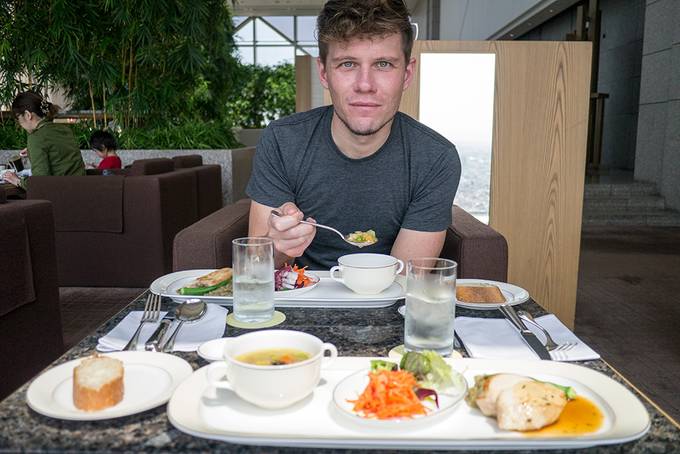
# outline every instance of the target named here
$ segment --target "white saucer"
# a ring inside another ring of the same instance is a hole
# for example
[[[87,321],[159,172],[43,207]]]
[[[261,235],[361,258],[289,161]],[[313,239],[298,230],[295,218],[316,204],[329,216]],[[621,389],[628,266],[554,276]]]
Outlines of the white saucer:
[[[232,338],[221,338],[215,339],[205,342],[198,347],[197,351],[198,355],[207,361],[212,362],[219,361],[223,360],[223,355],[224,349],[226,345]]]

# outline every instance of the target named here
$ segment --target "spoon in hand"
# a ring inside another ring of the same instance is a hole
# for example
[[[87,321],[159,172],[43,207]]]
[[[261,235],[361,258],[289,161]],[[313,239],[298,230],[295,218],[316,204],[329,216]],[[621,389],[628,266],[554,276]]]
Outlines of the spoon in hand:
[[[302,220],[297,222],[329,230],[337,234],[346,242],[360,248],[371,245],[376,243],[378,241],[372,241],[361,242],[353,241],[349,239],[349,235],[344,235],[339,231],[332,227],[320,224]],[[282,217],[282,214],[276,210],[272,210],[271,214],[277,217]]]

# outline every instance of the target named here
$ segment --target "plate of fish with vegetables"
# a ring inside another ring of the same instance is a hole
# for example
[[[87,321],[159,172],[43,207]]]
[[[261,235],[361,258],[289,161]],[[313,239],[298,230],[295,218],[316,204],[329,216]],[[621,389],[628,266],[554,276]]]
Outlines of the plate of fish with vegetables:
[[[151,292],[176,299],[200,298],[207,302],[225,303],[233,300],[233,270],[227,267],[215,270],[189,270],[176,272],[162,277],[153,282],[150,288]],[[306,270],[306,267],[285,264],[282,268],[275,270],[274,274],[275,298],[288,298],[300,295],[314,288],[319,283],[320,279],[317,275]]]
[[[333,394],[333,401],[338,411],[359,424],[366,424],[385,428],[394,427],[399,428],[423,423],[430,424],[438,417],[443,416],[456,407],[464,398],[468,389],[466,379],[451,367],[439,354],[433,351],[407,352],[398,363],[385,360],[371,360],[369,369],[361,370],[347,377],[336,385]]]

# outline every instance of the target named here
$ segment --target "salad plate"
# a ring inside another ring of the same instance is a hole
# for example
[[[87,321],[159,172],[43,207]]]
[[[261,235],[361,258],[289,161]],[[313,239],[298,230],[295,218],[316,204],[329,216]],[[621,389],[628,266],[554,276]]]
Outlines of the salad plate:
[[[122,401],[111,407],[99,411],[89,412],[78,409],[73,403],[73,369],[80,364],[83,358],[76,359],[59,365],[47,370],[32,382],[27,391],[26,398],[28,406],[38,413],[54,418],[68,420],[89,421],[111,419],[135,414],[161,405],[168,401],[176,387],[192,374],[192,368],[188,362],[181,358],[170,354],[151,352],[125,351],[105,354],[124,362],[124,396]]]
[[[404,298],[405,279],[399,276],[391,286],[377,295],[362,295],[354,293],[342,284],[331,279],[328,271],[314,271],[305,273],[319,279],[315,285],[299,289],[275,292],[275,307],[319,307],[342,308],[379,308],[391,306],[399,299]],[[159,277],[149,286],[152,293],[168,297],[177,302],[180,302],[195,296],[179,295],[176,290],[199,277],[215,270],[213,269],[201,269],[180,271]],[[232,296],[202,296],[201,298],[204,302],[225,305],[231,305],[233,300]]]
[[[551,361],[515,360],[445,359],[454,369],[462,373],[469,386],[477,375],[503,372],[520,374],[573,387],[577,393],[591,400],[604,414],[603,424],[595,432],[584,435],[539,435],[501,430],[493,418],[486,417],[463,401],[424,424],[404,430],[354,422],[334,404],[334,389],[349,377],[367,368],[373,358],[357,357],[338,357],[333,363],[322,369],[320,383],[311,395],[290,407],[279,410],[265,410],[243,401],[231,390],[214,388],[209,385],[205,367],[196,371],[176,389],[168,404],[167,412],[170,423],[182,432],[199,437],[246,445],[349,449],[353,448],[376,449],[468,450],[483,449],[580,449],[593,446],[625,443],[643,437],[650,427],[650,418],[644,406],[632,392],[616,381],[601,373],[578,365]]]
[[[379,419],[366,417],[353,410],[354,402],[369,383],[369,369],[364,369],[349,376],[338,383],[333,392],[333,402],[337,410],[351,421],[356,424],[388,429],[414,428],[419,426],[432,424],[452,410],[462,401],[467,391],[467,384],[464,379],[460,380],[461,386],[451,388],[445,392],[438,392],[438,406],[432,398],[420,401],[427,410],[427,415],[420,415],[409,418]]]

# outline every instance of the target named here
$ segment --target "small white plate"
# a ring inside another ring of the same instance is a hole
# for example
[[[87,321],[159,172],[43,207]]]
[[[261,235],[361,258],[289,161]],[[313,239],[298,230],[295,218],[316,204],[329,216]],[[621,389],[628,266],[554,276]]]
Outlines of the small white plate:
[[[224,349],[226,345],[232,338],[220,338],[208,341],[200,345],[197,350],[198,355],[207,361],[214,362],[223,360],[223,355]]]
[[[527,301],[530,296],[528,292],[522,288],[511,284],[501,282],[477,279],[458,279],[456,282],[457,285],[484,286],[496,285],[499,288],[506,300],[507,304],[512,306],[520,304]],[[501,304],[493,303],[472,303],[457,301],[456,306],[462,307],[475,310],[494,310],[499,308]],[[403,316],[405,316],[405,305],[401,305],[397,310]]]
[[[468,389],[466,380],[462,377],[460,382],[464,384],[460,389],[452,388],[446,392],[438,392],[439,407],[430,399],[421,401],[428,411],[427,415],[420,415],[410,418],[380,419],[365,417],[353,410],[354,405],[351,401],[357,399],[364,390],[369,382],[369,368],[350,375],[337,384],[333,393],[333,401],[339,412],[358,424],[384,428],[400,428],[419,426],[423,424],[431,425],[435,420],[453,410],[463,399]],[[451,373],[458,374],[457,370]]]
[[[506,303],[512,306],[523,303],[529,299],[530,295],[526,290],[520,287],[507,283],[488,280],[476,279],[458,279],[456,282],[457,285],[486,286],[494,285],[499,288],[506,300]],[[457,301],[456,305],[462,307],[475,310],[493,310],[498,308],[502,304],[494,303],[472,303]]]
[[[130,415],[154,408],[167,402],[178,385],[192,374],[193,370],[188,362],[179,357],[163,353],[126,351],[105,354],[124,362],[124,399],[114,406],[99,411],[87,412],[76,408],[73,403],[73,370],[84,358],[73,360],[47,370],[33,381],[29,387],[26,396],[27,404],[35,411],[46,416],[59,419],[88,421],[110,419]]]

